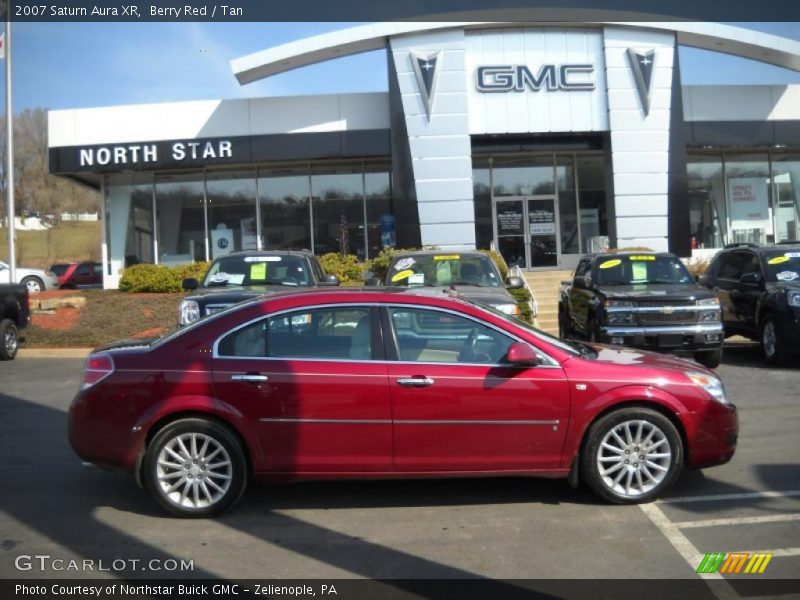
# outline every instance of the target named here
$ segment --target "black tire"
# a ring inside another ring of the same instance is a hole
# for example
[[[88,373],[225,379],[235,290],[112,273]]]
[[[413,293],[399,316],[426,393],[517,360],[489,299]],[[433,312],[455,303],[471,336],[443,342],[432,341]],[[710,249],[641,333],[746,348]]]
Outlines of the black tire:
[[[771,365],[782,365],[786,363],[787,359],[787,353],[783,336],[773,315],[767,314],[763,319],[759,328],[759,340],[761,351],[765,361]],[[772,344],[765,338],[769,333],[771,328]]]
[[[5,361],[13,360],[17,354],[19,346],[19,332],[15,323],[9,319],[4,319],[0,321],[0,360]]]
[[[721,363],[723,352],[722,348],[711,351],[707,351],[695,352],[694,356],[694,360],[704,366],[711,369],[717,368]]]
[[[39,278],[34,276],[29,276],[22,279],[20,283],[28,287],[29,293],[38,293],[46,290],[45,285],[43,281]]]
[[[143,466],[143,480],[148,491],[160,506],[174,515],[192,518],[207,517],[220,514],[231,508],[241,497],[247,486],[247,463],[241,443],[229,428],[214,421],[198,418],[187,418],[170,423],[158,432],[148,446]],[[186,449],[198,458],[203,444],[209,438],[208,456],[217,462],[206,464],[188,457],[182,465],[166,448],[175,446],[179,437]],[[169,458],[169,464],[175,464],[185,469],[164,466],[162,453]],[[214,467],[221,463],[227,463],[226,467]],[[196,447],[191,446],[191,439],[196,440]],[[163,489],[169,484],[174,490]],[[210,486],[216,486],[219,491]]]
[[[558,337],[561,339],[567,339],[571,336],[570,330],[564,310],[559,310],[558,319]]]
[[[634,504],[652,501],[674,484],[680,473],[683,463],[683,444],[678,431],[671,421],[659,412],[648,408],[634,407],[619,409],[598,419],[588,430],[580,457],[581,473],[587,485],[599,496],[609,502],[619,504]],[[615,446],[620,446],[621,453],[612,452],[600,445],[607,436],[614,436],[611,432],[618,428],[623,429],[627,422],[632,429],[632,440],[629,445],[626,434],[621,436],[624,444],[611,443]],[[658,431],[651,439],[659,441],[651,453],[636,443],[636,434],[640,433],[642,441],[651,430]],[[599,458],[604,458],[603,465],[611,465],[606,473],[600,473]],[[614,470],[616,466],[612,459],[620,455],[620,466]],[[659,479],[647,480],[654,472]],[[640,422],[647,425],[640,430],[636,429]],[[639,482],[638,478],[642,479],[638,492],[635,488]],[[623,453],[625,446],[631,454]],[[631,462],[622,464],[624,459]],[[612,480],[622,477],[619,482]],[[636,456],[639,451],[643,454]],[[668,455],[658,458],[662,454]]]

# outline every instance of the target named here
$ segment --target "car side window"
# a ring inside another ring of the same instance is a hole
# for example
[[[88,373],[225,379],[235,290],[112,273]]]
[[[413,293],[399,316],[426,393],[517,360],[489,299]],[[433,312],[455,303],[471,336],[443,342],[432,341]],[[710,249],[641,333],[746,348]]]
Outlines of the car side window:
[[[76,275],[89,275],[92,269],[92,265],[85,263],[83,263],[78,266],[75,272]]]
[[[587,272],[587,268],[590,263],[588,260],[581,260],[578,265],[575,272],[575,277],[581,276],[585,276]]]
[[[504,359],[509,347],[514,340],[498,331],[471,319],[436,310],[392,307],[389,312],[397,343],[399,360],[405,362],[445,363],[500,364]]]
[[[226,357],[254,357],[341,360],[369,360],[373,359],[372,346],[372,317],[368,307],[347,307],[305,309],[262,319],[227,335],[218,344],[218,355]]]
[[[760,262],[758,257],[755,253],[751,252],[744,252],[743,264],[742,268],[743,274],[752,273],[757,273],[762,275],[761,270]]]
[[[738,282],[742,274],[745,272],[744,269],[747,258],[746,254],[742,252],[732,252],[725,257],[720,267],[718,278],[722,279],[736,281]]]

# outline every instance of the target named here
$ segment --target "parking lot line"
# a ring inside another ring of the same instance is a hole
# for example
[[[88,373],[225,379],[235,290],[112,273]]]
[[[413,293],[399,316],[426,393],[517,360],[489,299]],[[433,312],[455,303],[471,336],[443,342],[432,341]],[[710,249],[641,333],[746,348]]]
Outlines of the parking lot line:
[[[751,554],[772,554],[773,558],[778,557],[789,557],[800,556],[800,547],[793,547],[791,548],[785,548],[748,550],[740,551],[738,552],[743,552]]]
[[[765,523],[781,522],[800,521],[800,514],[786,514],[782,515],[774,515],[747,517],[740,517],[712,519],[672,522],[677,528],[684,529],[733,525],[747,525]]]
[[[753,492],[699,496],[692,496],[673,498],[664,498],[655,502],[659,504],[688,503],[691,502],[728,501],[746,499],[771,498],[780,498],[785,497],[800,496],[800,490],[787,490],[783,491],[775,491]]]

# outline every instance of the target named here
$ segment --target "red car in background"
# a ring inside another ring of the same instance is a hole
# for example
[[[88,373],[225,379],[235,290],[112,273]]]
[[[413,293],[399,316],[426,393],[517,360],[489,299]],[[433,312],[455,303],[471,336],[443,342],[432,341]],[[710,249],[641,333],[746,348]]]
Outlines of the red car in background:
[[[50,270],[58,276],[60,289],[98,288],[102,287],[103,281],[102,263],[88,261],[82,262],[74,262],[67,265],[52,265]]]
[[[739,419],[717,376],[697,363],[633,349],[558,340],[496,310],[444,295],[432,298],[407,292],[344,290],[281,293],[236,305],[153,341],[122,342],[93,352],[86,361],[81,387],[68,412],[71,446],[84,461],[131,471],[164,509],[181,516],[206,516],[226,510],[239,499],[249,481],[336,478],[520,475],[580,478],[604,500],[619,503],[648,502],[669,488],[684,466],[699,468],[728,462],[735,452]]]

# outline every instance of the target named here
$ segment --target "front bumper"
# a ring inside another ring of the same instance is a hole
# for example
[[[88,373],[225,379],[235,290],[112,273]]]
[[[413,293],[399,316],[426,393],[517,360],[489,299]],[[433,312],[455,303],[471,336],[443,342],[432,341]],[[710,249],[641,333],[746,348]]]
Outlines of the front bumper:
[[[605,340],[614,344],[652,350],[662,350],[676,352],[712,351],[721,347],[724,339],[723,326],[718,322],[689,325],[651,326],[607,326],[601,327],[601,333]]]

